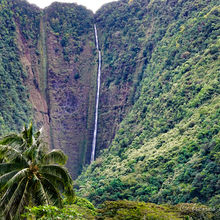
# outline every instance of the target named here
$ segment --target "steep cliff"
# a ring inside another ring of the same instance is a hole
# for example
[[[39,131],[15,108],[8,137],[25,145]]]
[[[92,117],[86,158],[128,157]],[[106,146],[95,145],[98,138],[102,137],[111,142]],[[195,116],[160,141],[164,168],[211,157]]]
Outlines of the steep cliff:
[[[208,203],[212,206],[219,204],[219,150],[220,146],[219,137],[219,93],[219,75],[220,71],[219,54],[219,20],[220,13],[218,1],[213,0],[207,1],[178,0],[156,1],[137,0],[129,1],[123,0],[106,5],[100,9],[96,15],[97,23],[102,41],[104,66],[103,75],[103,82],[102,97],[100,105],[101,117],[104,123],[103,128],[100,132],[104,138],[99,142],[103,145],[108,142],[108,133],[113,134],[114,129],[118,127],[116,134],[109,148],[105,150],[95,162],[88,167],[78,179],[77,184],[80,194],[86,196],[92,201],[100,203],[106,200],[116,200],[120,199],[139,200],[160,203],[168,202],[172,203],[189,202],[197,202]],[[113,105],[121,101],[123,111],[116,110],[114,114]],[[123,119],[119,126],[115,116],[121,114]],[[127,88],[125,93],[116,92],[116,97],[114,91],[121,88]],[[112,127],[108,131],[108,122],[116,121]],[[135,105],[128,104],[130,100]]]
[[[2,0],[0,2],[0,20],[1,24],[0,39],[0,100],[0,133],[1,135],[7,132],[16,130],[23,126],[23,122],[27,121],[27,117],[31,117],[31,109],[27,91],[28,87],[26,82],[28,77],[27,72],[23,70],[21,62],[19,49],[17,41],[18,41],[17,34],[18,36],[18,20],[15,16],[12,10],[14,6],[16,9],[16,4],[14,5],[10,2]]]
[[[80,169],[79,168],[85,163],[87,151],[88,159],[90,153],[94,116],[95,100],[97,65],[97,56],[95,48],[95,43],[93,25],[93,14],[83,7],[72,4],[64,4],[54,3],[45,10],[46,36],[47,54],[48,59],[47,66],[48,71],[47,80],[47,88],[51,133],[52,147],[62,149],[70,157],[67,165],[71,173],[76,175]]]
[[[7,132],[16,131],[22,128],[24,122],[34,120],[36,128],[44,127],[46,139],[50,144],[51,148],[61,148],[69,157],[67,165],[74,178],[78,173],[83,165],[89,161],[91,151],[94,116],[96,84],[97,62],[98,56],[95,49],[95,43],[93,26],[94,22],[93,13],[85,8],[74,4],[63,4],[55,3],[43,10],[24,1],[18,0],[13,1],[1,0],[1,13],[0,17],[1,21],[0,62],[1,72],[1,100],[0,117],[1,135]]]
[[[130,17],[130,7],[125,8],[124,5],[128,3],[121,1],[105,5],[102,9],[99,10],[95,16],[99,34],[100,46],[102,50],[103,64],[102,62],[101,94],[99,112],[99,118],[97,154],[99,154],[100,149],[104,149],[110,146],[111,142],[114,137],[119,125],[134,103],[134,95],[142,76],[143,72],[144,61],[142,58],[143,51],[142,50],[142,39],[144,39],[145,35],[142,25],[142,21],[138,19],[137,14],[133,13]],[[136,4],[131,10],[136,10]]]

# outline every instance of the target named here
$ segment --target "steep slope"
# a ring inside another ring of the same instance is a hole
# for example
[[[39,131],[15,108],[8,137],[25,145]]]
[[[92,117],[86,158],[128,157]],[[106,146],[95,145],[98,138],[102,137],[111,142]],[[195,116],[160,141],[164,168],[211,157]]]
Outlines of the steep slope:
[[[20,130],[25,122],[34,121],[36,128],[44,127],[46,139],[50,144],[52,148],[60,148],[69,156],[68,167],[73,177],[75,177],[81,169],[82,165],[89,161],[91,149],[94,117],[97,64],[98,54],[96,54],[93,25],[94,22],[93,13],[84,7],[73,4],[63,4],[55,3],[44,10],[28,3],[24,0],[0,0],[0,7],[1,9],[0,14],[1,27],[0,34],[1,38],[0,43],[0,97],[1,101],[0,112],[0,135],[10,132]]]
[[[120,79],[116,84],[122,85],[124,73],[127,77],[125,81],[137,74],[141,80],[137,85],[134,97],[134,105],[122,122],[109,149],[105,150],[95,162],[86,169],[78,179],[76,184],[79,188],[79,194],[86,196],[92,201],[100,203],[106,200],[128,199],[133,200],[141,200],[159,203],[199,202],[219,205],[219,175],[220,171],[219,162],[219,149],[220,145],[219,134],[220,127],[219,122],[219,77],[220,69],[219,48],[220,44],[219,37],[219,16],[220,10],[216,0],[205,1],[175,1],[149,1],[139,0],[127,1],[123,0],[105,6],[97,14],[98,26],[103,28],[105,52],[105,65],[110,64],[108,73],[114,74]],[[133,62],[127,50],[128,59],[121,54],[123,50],[137,46],[135,51],[139,51],[140,60],[144,62],[141,69],[137,71],[137,63]],[[132,61],[127,67],[134,68],[129,70],[121,69],[120,65],[125,65]],[[107,21],[105,25],[101,22],[104,17]],[[111,89],[114,85],[114,83],[107,88]],[[129,32],[130,27],[133,31]]]
[[[17,25],[19,17],[19,14],[15,15],[12,9],[15,5],[10,2],[4,0],[0,0],[0,21],[1,25],[0,38],[0,99],[0,135],[7,133],[5,132],[13,131],[17,130],[23,126],[24,121],[27,121],[27,117],[31,117],[32,114],[27,92],[28,88],[27,83],[27,73],[23,71],[22,66],[20,60],[20,55],[18,46],[17,41]]]
[[[121,1],[105,5],[102,9],[98,11],[95,17],[98,29],[100,46],[102,50],[102,66],[101,91],[99,113],[99,119],[97,147],[97,156],[102,149],[109,147],[122,120],[129,111],[134,103],[134,95],[139,82],[142,76],[144,61],[142,57],[143,50],[141,49],[142,41],[145,35],[142,25],[142,21],[138,18],[139,14],[134,11],[139,10],[136,4],[132,7],[132,12],[130,12],[130,8],[123,5],[128,3]]]
[[[28,89],[27,93],[34,121],[37,128],[44,126],[45,134],[47,140],[49,143],[50,139],[48,136],[49,132],[49,124],[48,109],[46,97],[45,92],[47,86],[45,80],[47,73],[44,67],[46,61],[42,58],[46,56],[43,45],[43,39],[41,35],[41,27],[42,11],[38,7],[31,5],[25,1],[19,1],[17,0],[13,2],[11,9],[14,15],[16,26],[16,43],[18,47],[19,51],[19,61],[22,66],[22,71],[26,73],[26,78],[24,82]],[[29,121],[32,119],[27,115],[25,120]]]
[[[48,62],[48,80],[48,94],[52,147],[55,148],[60,148],[70,157],[67,165],[71,173],[76,176],[79,171],[81,166],[86,162],[86,152],[89,160],[93,128],[95,101],[97,66],[94,34],[93,23],[93,14],[85,8],[74,4],[66,4],[54,3],[45,10],[46,34],[46,39]]]

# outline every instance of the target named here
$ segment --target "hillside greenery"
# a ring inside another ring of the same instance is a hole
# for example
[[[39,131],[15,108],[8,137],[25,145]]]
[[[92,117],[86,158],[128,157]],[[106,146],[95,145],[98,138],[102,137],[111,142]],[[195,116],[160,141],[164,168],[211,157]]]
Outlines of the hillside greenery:
[[[43,128],[34,133],[32,123],[27,127],[25,126],[20,134],[9,134],[0,139],[0,193],[1,197],[0,202],[0,215],[1,219],[42,219],[40,220],[49,219],[101,219],[149,219],[168,219],[172,220],[177,219],[216,219],[218,212],[216,209],[202,205],[194,204],[179,204],[175,206],[169,205],[157,205],[152,203],[134,202],[124,200],[115,202],[109,201],[105,201],[97,210],[93,204],[86,199],[74,195],[72,180],[64,165],[68,157],[60,150],[55,150],[49,151],[47,144],[42,140]]]
[[[31,219],[35,218],[43,220],[49,219],[82,219],[101,220],[105,219],[112,220],[125,220],[123,219],[132,220],[139,220],[143,219],[150,220],[162,220],[195,219],[206,220],[210,219],[214,219],[217,217],[215,209],[211,209],[207,206],[195,204],[179,204],[174,206],[172,205],[158,205],[151,203],[138,202],[130,201],[125,201],[127,200],[112,202],[114,201],[107,201],[101,205],[100,209],[97,209],[87,200],[83,198],[77,197],[76,198],[75,202],[70,205],[67,204],[61,209],[54,206],[40,206],[31,208],[27,208],[27,212],[21,216],[26,217]]]
[[[77,197],[76,197],[74,202],[71,204],[66,203],[65,198],[64,201],[64,206],[63,208],[59,208],[55,206],[48,205],[46,206],[28,207],[27,206],[26,211],[22,216],[22,217],[31,218],[35,217],[35,218],[43,220],[65,219],[94,219],[97,214],[95,207],[87,200],[83,198]]]
[[[31,118],[31,106],[28,100],[28,91],[27,87],[25,83],[27,77],[26,73],[21,64],[17,42],[16,23],[24,27],[24,19],[26,18],[27,14],[24,7],[17,7],[17,1],[13,1],[15,2],[4,0],[0,0],[0,21],[1,25],[0,38],[0,104],[0,135],[5,134],[12,131],[16,131],[22,128],[24,122]],[[28,26],[26,29],[26,36],[30,37],[34,35]],[[26,25],[31,23],[27,22],[26,21]],[[34,18],[30,16],[30,18]]]
[[[208,2],[203,0],[191,1],[152,1],[136,0],[129,2],[125,0],[108,4],[97,12],[97,22],[98,26],[104,34],[102,45],[104,52],[105,65],[112,65],[112,72],[117,73],[117,78],[109,79],[120,86],[124,80],[129,80],[133,73],[128,70],[121,71],[120,66],[124,66],[131,61],[130,67],[137,64],[131,60],[138,54],[140,59],[144,62],[136,88],[135,92],[132,98],[134,105],[120,125],[111,146],[105,150],[101,154],[82,174],[78,179],[76,183],[79,195],[85,196],[95,203],[100,204],[107,200],[116,200],[123,199],[159,203],[169,203],[173,204],[191,202],[197,202],[207,204],[211,206],[219,206],[220,200],[220,188],[219,175],[220,171],[219,160],[220,137],[219,132],[220,104],[219,89],[220,63],[219,54],[220,42],[219,37],[220,9],[217,1],[213,0]],[[127,42],[126,48],[134,48],[123,54],[123,45]],[[120,38],[115,39],[116,33]]]
[[[0,215],[7,219],[18,218],[26,211],[23,218],[56,219],[167,219],[219,219],[220,201],[220,99],[219,95],[220,65],[219,53],[220,43],[220,6],[218,0],[121,0],[105,5],[94,15],[84,7],[68,4],[54,3],[43,11],[24,0],[0,0],[0,136],[20,130],[24,123],[34,117],[33,113],[39,110],[50,128],[47,135],[51,137],[53,146],[58,146],[72,156],[68,163],[71,174],[76,176],[88,159],[93,130],[95,99],[97,54],[95,47],[93,23],[97,25],[102,56],[102,71],[97,148],[98,157],[91,165],[87,166],[75,182],[75,186],[78,196],[74,197],[70,175],[64,166],[67,157],[60,150],[48,151],[39,141],[39,131],[35,134],[32,127],[25,127],[20,135],[10,135],[0,141]],[[38,100],[30,104],[31,86],[39,93],[37,97],[44,97],[45,104]],[[94,204],[100,209],[95,209]],[[36,108],[33,104],[39,104]]]
[[[75,56],[75,60],[79,59],[78,55],[83,51],[83,47],[86,42],[84,35],[88,35],[90,33],[93,26],[93,14],[82,6],[77,6],[73,4],[53,3],[46,11],[48,15],[47,16],[48,22],[52,30],[60,41],[63,51],[64,60],[68,62],[70,61],[69,57],[73,55]],[[77,76],[74,77],[77,78]]]

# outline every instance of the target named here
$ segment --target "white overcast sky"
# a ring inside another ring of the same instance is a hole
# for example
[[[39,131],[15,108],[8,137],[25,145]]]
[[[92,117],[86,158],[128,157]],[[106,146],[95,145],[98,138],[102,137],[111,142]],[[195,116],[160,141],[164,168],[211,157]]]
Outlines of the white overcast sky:
[[[117,1],[115,0],[56,0],[28,0],[28,2],[38,5],[41,9],[42,8],[49,6],[52,2],[60,2],[77,3],[79,5],[83,5],[87,7],[89,9],[93,10],[94,12],[98,10],[103,4],[110,2]]]

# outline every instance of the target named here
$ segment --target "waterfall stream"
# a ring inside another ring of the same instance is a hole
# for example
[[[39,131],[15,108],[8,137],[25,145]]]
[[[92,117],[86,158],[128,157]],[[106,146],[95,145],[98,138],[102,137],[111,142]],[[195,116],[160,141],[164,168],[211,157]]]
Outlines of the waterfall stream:
[[[98,117],[99,98],[100,92],[100,86],[101,70],[101,52],[99,48],[98,36],[97,31],[96,25],[94,24],[95,37],[96,41],[96,49],[97,47],[99,57],[98,58],[98,68],[97,85],[96,99],[95,114],[95,121],[93,137],[92,148],[91,158],[91,162],[93,162],[95,158],[96,141],[97,137]]]

